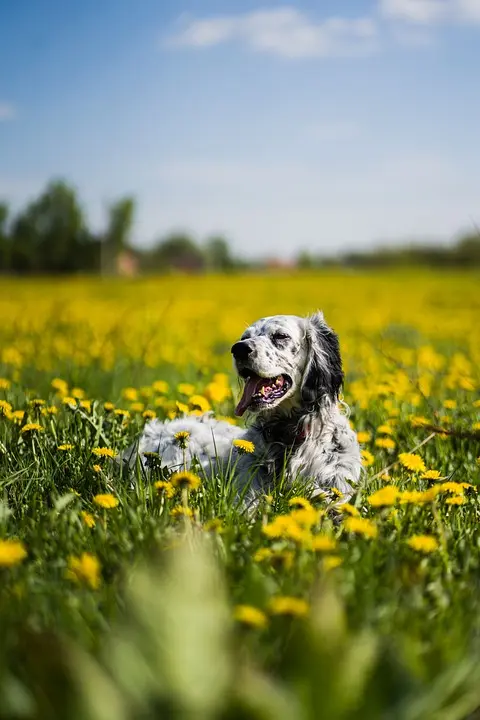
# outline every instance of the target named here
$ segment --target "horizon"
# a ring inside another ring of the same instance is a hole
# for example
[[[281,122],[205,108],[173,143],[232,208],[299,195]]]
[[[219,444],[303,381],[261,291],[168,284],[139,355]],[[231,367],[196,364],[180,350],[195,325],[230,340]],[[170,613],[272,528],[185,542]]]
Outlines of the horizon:
[[[63,177],[77,188],[91,225],[98,230],[105,224],[107,203],[128,194],[139,201],[133,239],[135,246],[145,249],[170,232],[185,231],[197,240],[217,234],[225,236],[237,256],[292,258],[301,250],[327,257],[381,247],[433,242],[447,244],[479,225],[480,151],[477,140],[480,123],[480,88],[475,74],[480,62],[480,0],[384,0],[312,3],[232,3],[227,14],[218,0],[159,4],[146,0],[141,7],[121,7],[109,0],[99,8],[90,0],[67,8],[57,0],[33,0],[26,15],[19,6],[0,7],[0,60],[9,71],[0,84],[0,195],[15,211],[40,192],[51,178]]]

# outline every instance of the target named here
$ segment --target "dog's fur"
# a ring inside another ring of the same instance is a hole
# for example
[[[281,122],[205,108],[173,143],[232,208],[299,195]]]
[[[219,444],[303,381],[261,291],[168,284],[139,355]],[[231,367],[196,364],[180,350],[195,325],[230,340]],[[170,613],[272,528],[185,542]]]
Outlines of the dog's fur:
[[[339,406],[339,395],[343,382],[343,372],[337,335],[325,322],[321,312],[307,318],[283,315],[264,318],[254,323],[243,334],[240,343],[248,345],[248,356],[237,356],[233,345],[234,362],[238,375],[246,378],[250,372],[265,379],[288,375],[292,382],[286,393],[278,400],[252,414],[252,423],[247,430],[214,419],[211,414],[182,418],[167,422],[153,420],[145,428],[138,442],[124,453],[123,459],[131,465],[136,461],[137,454],[145,466],[144,452],[159,452],[162,465],[175,471],[196,458],[208,474],[214,473],[220,464],[235,464],[235,477],[239,492],[248,489],[247,495],[251,500],[271,488],[282,474],[289,480],[301,479],[311,483],[314,494],[326,493],[333,488],[339,489],[346,500],[352,493],[354,484],[359,480],[361,468],[360,452],[356,436]],[[253,454],[240,454],[231,446],[235,437],[250,441],[256,446]],[[180,448],[173,437],[181,430],[188,430],[190,436],[186,450]]]

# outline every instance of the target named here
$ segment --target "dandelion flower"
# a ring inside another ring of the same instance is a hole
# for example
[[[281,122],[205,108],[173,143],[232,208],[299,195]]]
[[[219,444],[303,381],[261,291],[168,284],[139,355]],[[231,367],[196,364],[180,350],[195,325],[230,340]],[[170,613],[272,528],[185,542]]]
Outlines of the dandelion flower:
[[[394,432],[393,427],[392,429],[391,425],[385,423],[381,425],[377,428],[377,432],[383,434],[392,435]]]
[[[372,437],[370,432],[366,431],[360,431],[358,432],[357,433],[357,439],[360,444],[370,442],[371,438]]]
[[[181,394],[186,396],[190,396],[194,394],[195,390],[195,386],[193,384],[187,383],[180,383],[177,387],[177,391]]]
[[[370,520],[358,517],[348,517],[345,521],[344,525],[346,530],[367,538],[376,538],[378,534],[377,526]]]
[[[443,406],[445,409],[449,409],[451,410],[456,409],[457,405],[457,403],[455,400],[451,399],[448,399],[443,402]]]
[[[90,528],[94,527],[96,522],[94,516],[90,513],[86,511],[82,511],[81,514],[82,519],[85,524]]]
[[[325,571],[329,571],[334,569],[338,567],[342,564],[342,558],[338,556],[334,555],[326,555],[323,560],[323,567]]]
[[[243,624],[254,628],[263,629],[268,624],[268,619],[265,613],[256,607],[249,605],[237,605],[234,610],[234,619]]]
[[[122,398],[130,402],[134,402],[136,401],[138,397],[138,390],[132,387],[127,387],[122,390]]]
[[[398,499],[399,493],[398,489],[392,485],[387,485],[374,493],[367,498],[367,502],[373,507],[392,506],[396,501]]]
[[[176,433],[175,432],[174,439],[175,443],[182,449],[186,449],[190,436],[190,432],[185,430],[183,430]]]
[[[313,508],[310,502],[306,499],[302,497],[293,497],[288,502],[289,506],[294,507],[299,507],[303,509],[309,510],[313,509]]]
[[[108,412],[112,411],[115,407],[114,403],[108,401],[104,403],[104,409]]]
[[[37,423],[28,423],[23,426],[21,430],[22,434],[33,432],[44,432],[45,428],[39,424]]]
[[[97,447],[92,449],[92,454],[93,454],[98,457],[102,457],[115,458],[116,454],[115,450],[105,447]]]
[[[70,451],[74,449],[74,446],[71,444],[64,444],[57,446],[57,450],[65,452]]]
[[[398,459],[401,465],[407,469],[413,472],[420,472],[422,473],[426,471],[426,468],[424,462],[420,456],[416,454],[410,453],[399,453]]]
[[[430,535],[415,535],[408,539],[407,544],[413,549],[417,551],[422,553],[427,554],[431,553],[438,549],[439,545],[437,539]]]
[[[464,495],[455,495],[457,496],[452,496],[447,499],[446,499],[445,503],[449,505],[461,505],[466,503],[466,499]]]
[[[232,444],[237,450],[241,454],[251,454],[255,451],[255,446],[253,442],[247,440],[239,439],[234,439]]]
[[[293,617],[305,617],[309,611],[309,606],[307,602],[300,598],[289,596],[276,596],[271,599],[268,605],[271,614],[276,615],[285,615]]]
[[[62,397],[62,404],[63,404],[70,407],[75,408],[77,407],[77,403],[76,399],[72,396],[64,396],[66,397]]]
[[[382,449],[391,450],[395,449],[396,444],[394,440],[393,439],[389,437],[384,437],[386,438],[377,438],[375,441],[375,446],[380,448]]]
[[[12,411],[12,405],[8,402],[4,400],[0,400],[0,416],[4,415],[8,417]]]
[[[149,420],[150,420],[156,417],[156,413],[152,410],[148,409],[144,411],[142,415],[144,419]]]
[[[108,493],[104,494],[98,494],[93,497],[93,502],[100,507],[107,509],[112,509],[118,506],[119,501],[113,494]]]
[[[152,387],[155,392],[162,394],[167,394],[169,391],[169,387],[168,383],[162,380],[158,380],[153,383]]]
[[[312,538],[311,545],[311,549],[318,552],[330,552],[335,550],[337,546],[335,539],[327,535],[317,535]]]
[[[41,407],[45,405],[46,404],[44,399],[39,398],[34,398],[29,400],[29,404],[33,407]]]
[[[0,540],[0,567],[11,567],[23,561],[27,555],[27,552],[23,543],[17,540],[9,539],[4,540]]]
[[[361,450],[362,465],[365,467],[369,467],[369,466],[373,465],[375,459],[373,455],[367,450]]]
[[[290,539],[296,542],[303,543],[308,542],[311,537],[310,532],[304,528],[300,526],[296,520],[290,516],[283,515],[281,516],[277,516],[272,522],[267,524],[262,527],[263,534],[270,538],[279,538]]]
[[[433,480],[442,480],[443,478],[440,474],[438,470],[427,470],[420,476],[422,479]]]
[[[273,551],[269,548],[259,548],[261,549],[257,550],[253,556],[253,560],[256,562],[262,562],[266,560],[270,560],[273,554]]]
[[[193,511],[191,508],[182,506],[176,506],[170,511],[170,515],[173,517],[185,517],[192,518],[193,516]]]
[[[94,464],[92,467],[92,468],[96,473],[100,473],[102,470],[101,466],[98,464]]]
[[[358,509],[353,505],[349,503],[344,503],[338,507],[338,511],[349,515],[355,517],[359,517],[360,513]]]
[[[222,520],[219,518],[214,518],[209,520],[204,524],[203,529],[207,532],[215,532],[220,534],[224,532],[225,529]]]
[[[94,590],[100,586],[100,575],[101,567],[98,558],[90,553],[84,552],[80,557],[70,556],[68,560],[68,568],[66,574],[67,578],[79,583],[84,583]]]
[[[201,485],[201,481],[197,474],[187,471],[175,472],[170,478],[170,481],[174,487],[178,487],[187,488],[191,490],[196,490]]]
[[[171,482],[159,480],[154,483],[154,487],[159,493],[163,493],[168,500],[173,497],[175,493],[175,489]]]
[[[8,379],[4,378],[0,378],[0,390],[7,390],[11,387],[11,383]]]
[[[200,395],[192,395],[189,399],[189,404],[193,409],[197,409],[202,413],[207,412],[212,408],[208,400],[204,396]]]

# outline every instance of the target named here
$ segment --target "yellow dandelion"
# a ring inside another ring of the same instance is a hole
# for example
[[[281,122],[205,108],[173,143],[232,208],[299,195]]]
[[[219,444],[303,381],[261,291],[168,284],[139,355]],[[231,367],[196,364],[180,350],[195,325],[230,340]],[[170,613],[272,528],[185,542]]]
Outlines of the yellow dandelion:
[[[204,396],[196,394],[198,395],[192,395],[189,399],[189,404],[191,408],[195,410],[199,410],[201,413],[208,412],[211,408],[210,402]]]
[[[85,392],[82,388],[74,387],[71,391],[71,396],[79,400],[83,399],[85,396]]]
[[[45,428],[39,424],[37,423],[28,423],[23,426],[21,430],[22,434],[33,432],[44,432]]]
[[[225,531],[225,528],[223,522],[220,518],[214,518],[209,520],[203,525],[203,529],[207,532],[213,532],[221,534]]]
[[[370,467],[368,466],[374,465],[373,464],[375,460],[374,456],[367,450],[361,450],[362,465],[365,467]]]
[[[54,415],[58,414],[58,409],[56,406],[52,405],[53,406],[49,406],[42,408],[41,413],[43,416]]]
[[[196,490],[201,484],[201,479],[195,474],[191,472],[187,471],[182,471],[174,473],[170,478],[170,481],[174,487],[187,488],[191,490]]]
[[[51,382],[51,387],[55,390],[60,394],[65,395],[67,395],[68,391],[68,384],[65,380],[58,378],[54,378]]]
[[[261,562],[272,559],[273,551],[269,548],[261,548],[255,552],[253,556],[253,560],[256,562]]]
[[[404,491],[399,493],[399,500],[401,504],[424,504],[428,502],[433,502],[437,496],[441,489],[437,486],[435,486],[425,491]]]
[[[107,509],[113,509],[119,505],[119,501],[113,494],[108,493],[104,494],[98,494],[93,497],[93,502],[100,507]]]
[[[414,550],[423,553],[428,554],[433,552],[438,549],[439,545],[437,539],[430,535],[415,535],[407,540],[407,544]]]
[[[268,607],[271,614],[276,615],[284,615],[294,617],[305,617],[309,611],[309,605],[305,600],[297,597],[289,596],[277,596],[272,598],[268,604]]]
[[[177,390],[179,394],[187,396],[191,396],[193,395],[195,391],[195,387],[193,384],[185,383],[181,383],[177,386]]]
[[[115,416],[122,418],[127,421],[130,417],[130,413],[127,409],[117,408],[113,411]]]
[[[443,406],[445,409],[449,409],[451,410],[456,409],[457,405],[457,403],[455,400],[451,399],[448,399],[443,402]]]
[[[311,550],[318,552],[330,552],[336,550],[337,544],[334,538],[327,535],[317,535],[312,538],[311,545]]]
[[[92,467],[92,468],[96,473],[100,473],[102,470],[101,466],[98,464],[94,464]]]
[[[467,500],[466,499],[464,495],[455,495],[457,496],[452,496],[446,499],[445,503],[449,505],[460,505],[465,504]]]
[[[27,552],[24,544],[20,541],[12,539],[7,539],[3,540],[0,540],[0,567],[11,567],[23,561],[27,557]]]
[[[395,441],[391,438],[387,437],[383,438],[377,438],[375,441],[375,446],[380,448],[382,449],[391,450],[395,449],[396,445]]]
[[[93,454],[98,457],[100,457],[115,458],[116,454],[115,450],[105,447],[96,447],[92,449],[92,454]]]
[[[187,448],[188,442],[190,438],[190,432],[185,430],[175,433],[174,438],[175,443],[179,445],[180,448],[185,449]]]
[[[336,509],[340,512],[344,513],[353,517],[359,517],[360,513],[358,509],[353,505],[349,503],[344,503]]]
[[[2,415],[9,416],[12,411],[12,405],[8,402],[4,400],[0,400],[0,416]]]
[[[289,517],[301,526],[304,527],[310,527],[318,523],[324,511],[317,510],[311,506],[303,508],[294,509],[290,512]]]
[[[441,473],[437,470],[427,470],[420,476],[422,479],[433,480],[440,480],[445,479],[439,474]]]
[[[306,499],[302,497],[292,497],[289,501],[288,503],[290,507],[299,507],[308,510],[312,510],[313,508],[310,502]]]
[[[334,569],[338,567],[342,564],[342,558],[336,555],[328,555],[323,558],[323,562],[322,564],[325,571],[329,571]]]
[[[0,390],[7,390],[11,387],[11,383],[8,379],[4,378],[0,378]]]
[[[45,405],[45,400],[44,400],[40,398],[34,398],[29,400],[29,405],[31,405],[33,407],[41,407]]]
[[[169,387],[168,383],[162,380],[156,380],[152,385],[153,390],[158,393],[163,394],[167,394],[169,391]]]
[[[237,450],[241,454],[252,454],[255,450],[255,446],[253,442],[247,440],[239,439],[233,439],[232,444]]]
[[[122,390],[121,394],[123,399],[124,399],[129,402],[134,402],[137,400],[138,396],[138,392],[136,388],[131,387],[127,387]]]
[[[367,498],[367,502],[373,507],[379,507],[390,506],[394,504],[397,500],[399,496],[399,491],[395,486],[391,485],[387,485],[382,488],[371,495]]]
[[[263,629],[268,624],[268,619],[266,615],[262,610],[250,605],[237,605],[234,609],[233,615],[235,620],[247,626],[259,629]]]
[[[394,433],[394,429],[390,425],[385,423],[381,425],[377,428],[377,432],[381,434],[384,434],[391,435]]]
[[[185,415],[189,413],[189,406],[184,403],[177,401],[176,400],[175,405],[176,409],[179,414]]]
[[[104,403],[104,409],[108,412],[112,411],[115,407],[114,403],[108,401]]]
[[[66,452],[70,451],[74,449],[74,446],[71,444],[63,444],[58,446],[57,445],[57,450],[61,451]]]
[[[139,413],[143,412],[145,407],[144,403],[140,402],[135,402],[130,405],[130,410],[135,413]]]
[[[167,481],[159,480],[154,483],[154,488],[160,493],[164,494],[167,499],[172,498],[175,494],[175,489],[172,484],[172,483]]]
[[[480,422],[474,422],[472,426],[472,430],[476,432],[479,431],[480,431]]]
[[[344,523],[345,529],[350,532],[361,535],[367,538],[376,538],[378,534],[377,526],[371,521],[367,519],[358,517],[347,517]]]
[[[422,427],[430,424],[430,420],[427,418],[423,416],[414,416],[412,417],[411,417],[410,421],[413,427]]]
[[[191,508],[182,506],[176,506],[170,511],[170,515],[173,517],[185,517],[192,518],[193,516],[193,511]]]
[[[156,413],[152,410],[148,409],[144,411],[142,415],[144,419],[149,420],[150,420],[156,417]]]
[[[370,432],[366,431],[361,431],[357,432],[357,439],[360,444],[366,443],[370,442],[371,438],[372,437]]]
[[[281,515],[273,519],[271,523],[265,524],[262,528],[263,534],[270,538],[277,538],[290,539],[299,543],[307,543],[310,541],[311,537],[310,531],[299,525],[297,521],[290,516]]]
[[[96,522],[94,516],[90,513],[86,511],[82,511],[81,514],[82,519],[85,524],[90,528],[94,527]]]
[[[64,396],[66,397],[62,397],[62,404],[63,404],[70,407],[76,408],[77,406],[77,400],[72,396]]]
[[[98,558],[90,553],[84,552],[78,557],[70,556],[68,560],[68,568],[66,572],[66,577],[71,580],[78,583],[83,583],[87,585],[92,589],[97,589],[100,585],[100,577],[101,567]]]
[[[438,486],[442,491],[449,492],[453,494],[463,494],[465,489],[474,487],[471,484],[463,482],[460,483],[451,481],[447,481],[442,483]]]
[[[426,471],[426,468],[424,462],[420,456],[416,454],[410,453],[399,453],[398,459],[401,465],[407,469],[413,472],[420,472],[422,473]]]

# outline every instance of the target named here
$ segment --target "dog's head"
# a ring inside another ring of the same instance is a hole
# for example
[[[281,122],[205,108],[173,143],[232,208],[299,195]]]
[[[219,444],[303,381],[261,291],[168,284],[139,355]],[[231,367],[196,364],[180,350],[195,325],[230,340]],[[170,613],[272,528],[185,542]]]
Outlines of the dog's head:
[[[243,393],[235,411],[240,416],[247,412],[268,412],[281,405],[288,412],[295,408],[302,408],[308,411],[318,408],[327,398],[334,402],[338,399],[343,380],[343,374],[338,337],[325,322],[321,312],[306,318],[284,315],[262,318],[247,328],[240,340],[233,345],[231,350],[238,375],[245,380]]]

